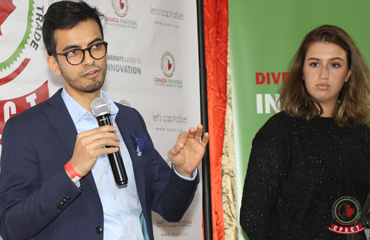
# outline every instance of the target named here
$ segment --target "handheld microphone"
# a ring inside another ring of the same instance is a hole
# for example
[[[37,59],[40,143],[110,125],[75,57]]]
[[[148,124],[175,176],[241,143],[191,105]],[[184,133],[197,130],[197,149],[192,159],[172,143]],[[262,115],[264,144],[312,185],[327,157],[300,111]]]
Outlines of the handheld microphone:
[[[99,126],[109,125],[113,125],[112,124],[110,117],[110,104],[108,100],[104,98],[99,97],[99,98],[94,99],[91,104],[91,110],[93,114],[96,118]],[[120,152],[120,151],[114,153],[108,154],[109,161],[110,163],[115,180],[116,184],[120,186],[127,184],[128,179]],[[112,147],[110,146],[105,146],[108,147]]]

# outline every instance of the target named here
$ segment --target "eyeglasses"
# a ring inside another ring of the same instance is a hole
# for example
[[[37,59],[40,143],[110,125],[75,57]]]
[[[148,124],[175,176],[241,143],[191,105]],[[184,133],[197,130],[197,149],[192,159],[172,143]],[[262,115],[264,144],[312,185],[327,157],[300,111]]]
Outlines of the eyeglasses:
[[[84,60],[85,56],[85,51],[89,52],[91,57],[96,60],[99,60],[105,57],[107,52],[107,47],[108,43],[104,41],[102,42],[96,43],[89,47],[84,49],[73,49],[67,52],[63,53],[56,53],[52,55],[56,56],[54,55],[60,55],[65,56],[69,64],[73,65],[77,65],[81,64]]]

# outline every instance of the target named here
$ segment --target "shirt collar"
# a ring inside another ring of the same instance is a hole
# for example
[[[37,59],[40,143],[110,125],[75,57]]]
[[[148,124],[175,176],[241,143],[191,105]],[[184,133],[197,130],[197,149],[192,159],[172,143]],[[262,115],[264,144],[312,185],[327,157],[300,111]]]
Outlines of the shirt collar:
[[[65,89],[65,87],[63,87],[63,89],[61,93],[61,96],[69,112],[74,123],[76,124],[84,115],[89,114],[93,117],[92,113],[83,108],[78,102],[73,99]],[[115,104],[107,95],[103,90],[100,90],[100,97],[106,98],[109,101],[111,109],[111,116],[115,117],[119,110],[117,106]]]

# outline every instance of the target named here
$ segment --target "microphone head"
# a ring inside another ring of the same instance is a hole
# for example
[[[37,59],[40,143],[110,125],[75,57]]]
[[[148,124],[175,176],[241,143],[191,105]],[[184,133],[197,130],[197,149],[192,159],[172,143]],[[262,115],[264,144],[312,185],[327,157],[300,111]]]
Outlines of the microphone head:
[[[108,114],[110,114],[110,104],[108,100],[104,98],[100,97],[94,99],[91,104],[91,110],[94,116],[96,117]]]

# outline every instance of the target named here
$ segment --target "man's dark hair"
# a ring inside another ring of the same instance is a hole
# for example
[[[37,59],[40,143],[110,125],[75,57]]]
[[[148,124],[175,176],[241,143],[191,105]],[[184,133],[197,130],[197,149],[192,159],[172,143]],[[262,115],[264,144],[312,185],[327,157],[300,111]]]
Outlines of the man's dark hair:
[[[44,43],[47,51],[48,55],[53,55],[56,51],[56,44],[54,36],[55,31],[59,29],[70,29],[82,22],[90,19],[95,20],[98,24],[103,37],[103,30],[100,18],[104,16],[95,8],[93,8],[86,3],[82,1],[78,2],[68,1],[60,1],[50,5],[44,17],[44,21],[42,30]]]

